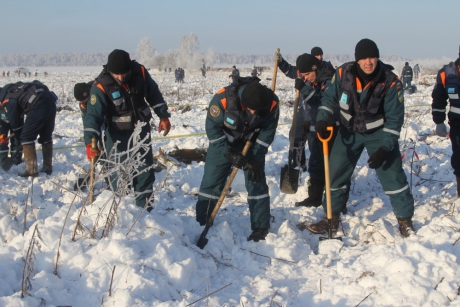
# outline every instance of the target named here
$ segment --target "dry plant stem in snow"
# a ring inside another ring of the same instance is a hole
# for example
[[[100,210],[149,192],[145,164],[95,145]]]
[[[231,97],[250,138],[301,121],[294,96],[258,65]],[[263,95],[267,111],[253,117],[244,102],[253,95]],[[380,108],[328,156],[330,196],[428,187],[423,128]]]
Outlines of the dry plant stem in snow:
[[[34,261],[36,260],[36,256],[34,250],[35,245],[41,253],[41,245],[38,239],[39,239],[43,242],[41,235],[38,229],[38,224],[36,224],[32,236],[30,240],[29,247],[24,261],[24,265],[22,277],[21,296],[23,299],[26,295],[30,295],[27,290],[32,290],[31,279],[34,275]]]
[[[67,212],[63,225],[59,239],[58,249],[57,250],[56,259],[55,268],[53,272],[55,275],[59,277],[58,268],[59,259],[60,255],[60,248],[62,240],[62,238],[66,223],[68,217],[71,209],[74,203],[77,196],[77,194],[75,194],[73,199]]]

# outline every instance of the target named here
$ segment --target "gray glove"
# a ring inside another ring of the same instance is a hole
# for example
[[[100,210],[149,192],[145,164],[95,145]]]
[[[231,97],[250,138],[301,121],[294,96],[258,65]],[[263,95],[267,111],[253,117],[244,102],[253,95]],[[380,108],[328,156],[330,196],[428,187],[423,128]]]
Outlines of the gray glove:
[[[281,63],[283,60],[283,58],[281,54],[276,52],[275,51],[274,57],[274,61],[278,61],[278,63]]]
[[[446,137],[447,133],[446,125],[443,123],[439,123],[441,124],[437,124],[436,127],[435,131],[436,135],[440,136],[441,137]]]

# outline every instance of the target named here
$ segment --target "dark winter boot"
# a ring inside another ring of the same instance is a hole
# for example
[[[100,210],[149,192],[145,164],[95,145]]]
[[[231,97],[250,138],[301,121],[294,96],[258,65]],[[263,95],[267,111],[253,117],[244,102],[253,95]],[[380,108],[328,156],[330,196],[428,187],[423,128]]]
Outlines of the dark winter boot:
[[[42,145],[43,161],[43,166],[40,170],[40,172],[43,172],[47,174],[47,175],[51,175],[52,171],[52,162],[53,146],[52,142],[49,142]]]
[[[296,202],[295,205],[297,207],[301,206],[310,207],[319,207],[322,203],[323,194],[324,188],[324,182],[315,180],[310,180],[308,184],[308,198],[307,198],[300,202]]]
[[[408,237],[413,231],[415,234],[415,230],[414,230],[411,218],[407,218],[405,219],[398,219],[399,229],[402,237],[404,238]]]
[[[457,186],[457,197],[460,197],[460,177],[456,176]]]
[[[266,228],[257,228],[259,229],[254,229],[250,236],[249,236],[247,240],[249,241],[253,240],[251,241],[257,242],[261,240],[265,240],[265,239],[268,234],[268,229]]]
[[[315,234],[324,234],[328,233],[329,227],[328,221],[327,217],[325,217],[319,222],[311,225],[307,227],[309,231]],[[338,214],[332,214],[332,232],[337,232],[339,224],[340,218],[340,213],[336,213]],[[299,229],[301,228],[298,225]]]
[[[38,169],[36,153],[35,144],[26,144],[28,145],[23,145],[23,151],[26,169],[24,172],[20,172],[17,174],[21,177],[27,177],[31,176],[34,177],[38,176]]]

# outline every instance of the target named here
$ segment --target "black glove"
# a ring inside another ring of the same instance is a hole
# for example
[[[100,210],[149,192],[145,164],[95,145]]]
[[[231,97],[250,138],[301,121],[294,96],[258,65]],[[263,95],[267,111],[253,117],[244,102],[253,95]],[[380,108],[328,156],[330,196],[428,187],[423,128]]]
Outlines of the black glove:
[[[325,129],[330,125],[327,121],[321,120],[316,123],[315,128],[316,132],[321,136],[321,138],[325,139],[329,137],[329,133],[331,133]]]
[[[255,182],[259,181],[262,177],[262,171],[263,171],[262,167],[262,163],[256,160],[252,160],[254,159],[250,160],[248,164],[249,168],[248,173],[248,180]]]
[[[383,147],[379,147],[370,157],[367,162],[369,166],[369,168],[374,169],[381,167],[381,165],[385,162],[388,152],[388,150],[387,149]]]
[[[230,161],[231,161],[233,166],[244,170],[248,169],[248,162],[247,160],[241,153],[233,151],[232,149],[231,149],[227,151],[227,153],[223,156],[226,158]]]
[[[301,91],[304,86],[305,88],[305,83],[302,79],[298,78],[296,78],[295,81],[295,89],[298,89],[296,90]]]
[[[311,122],[309,121],[305,121],[303,125],[303,129],[306,134],[308,134],[310,132],[310,128]]]

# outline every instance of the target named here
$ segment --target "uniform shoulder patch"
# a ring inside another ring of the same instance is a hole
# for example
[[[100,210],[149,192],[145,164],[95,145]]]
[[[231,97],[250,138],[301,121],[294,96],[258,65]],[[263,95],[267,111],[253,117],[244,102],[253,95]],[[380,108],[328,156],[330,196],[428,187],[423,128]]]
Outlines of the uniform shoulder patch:
[[[97,101],[96,95],[94,94],[92,94],[90,100],[91,105],[95,105]]]
[[[213,117],[215,117],[219,116],[221,111],[219,107],[216,105],[212,105],[209,110],[209,114]]]

